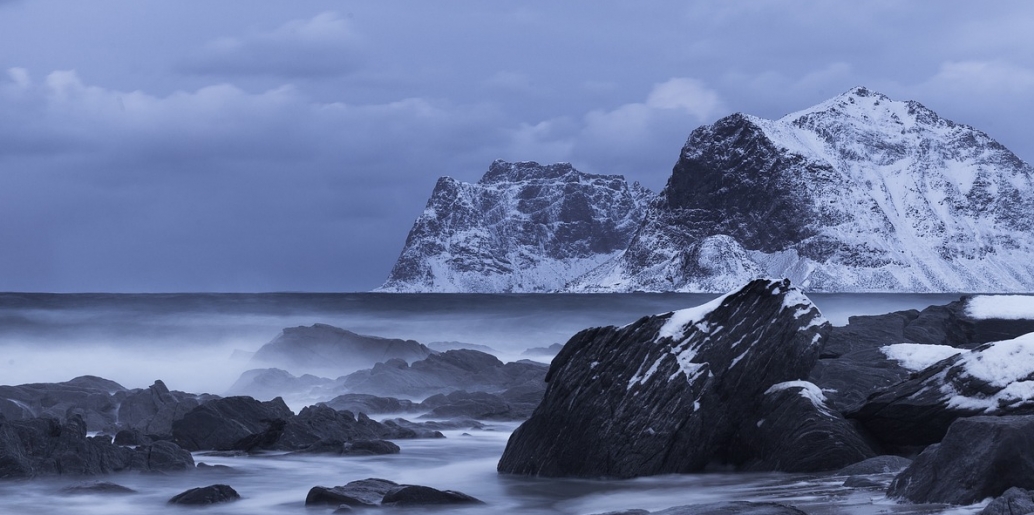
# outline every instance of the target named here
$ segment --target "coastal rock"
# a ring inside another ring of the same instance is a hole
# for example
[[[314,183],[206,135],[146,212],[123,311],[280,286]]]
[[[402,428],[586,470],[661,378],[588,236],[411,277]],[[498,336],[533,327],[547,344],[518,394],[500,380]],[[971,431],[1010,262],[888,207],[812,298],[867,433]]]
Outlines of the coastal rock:
[[[986,506],[978,515],[1024,515],[1030,513],[1034,513],[1034,492],[1020,488],[1012,487],[1007,490],[1000,496]]]
[[[803,381],[792,381],[774,385],[765,393],[754,420],[747,420],[740,431],[747,443],[745,456],[739,460],[744,462],[743,468],[749,470],[777,470],[787,472],[809,472],[833,470],[874,457],[874,452],[850,422],[828,405],[825,396],[814,384]]]
[[[223,484],[216,484],[203,487],[193,488],[176,495],[167,502],[171,504],[199,506],[231,502],[240,499],[240,495],[230,486]]]
[[[416,404],[409,400],[365,394],[352,393],[340,395],[322,404],[340,411],[349,411],[353,413],[364,413],[368,415],[376,414],[397,413],[409,412],[420,409]]]
[[[1012,487],[1034,489],[1034,416],[981,416],[959,419],[951,425],[941,443],[928,446],[913,463],[896,477],[888,490],[888,497],[919,503],[971,504],[986,498],[999,496]]]
[[[129,468],[132,452],[127,449],[112,444],[110,439],[86,436],[86,424],[80,416],[74,414],[64,424],[53,418],[37,418],[13,421],[0,420],[0,479],[17,479],[56,475],[94,475],[112,473]]]
[[[407,507],[416,506],[471,504],[484,504],[480,500],[460,492],[449,490],[438,490],[430,487],[417,485],[403,485],[399,488],[393,489],[383,497],[381,504],[387,506]]]
[[[898,472],[912,464],[912,460],[900,456],[890,455],[880,455],[845,467],[835,472],[833,476],[850,476],[880,474]]]
[[[167,436],[172,434],[172,422],[182,417],[205,400],[210,400],[212,396],[190,394],[170,391],[162,380],[158,380],[146,389],[136,391],[128,395],[123,399],[118,408],[118,419],[120,427],[138,431],[146,435],[160,435]]]
[[[271,365],[294,372],[324,373],[336,378],[346,372],[362,369],[393,359],[412,362],[426,358],[434,353],[424,345],[412,340],[405,340],[363,335],[325,324],[315,324],[308,327],[302,326],[284,329],[276,338],[261,347],[252,358],[253,363]]]
[[[709,464],[749,465],[757,458],[742,451],[750,446],[739,433],[744,424],[756,423],[766,393],[773,385],[805,378],[817,359],[830,326],[811,302],[787,281],[758,280],[702,306],[641,319],[626,326],[587,329],[574,336],[553,361],[546,379],[548,386],[542,402],[531,417],[512,434],[498,466],[499,472],[547,476],[622,477],[702,471]]]
[[[474,350],[461,349],[443,352],[409,364],[401,360],[392,360],[374,365],[372,369],[355,372],[342,379],[342,387],[349,391],[378,395],[410,397],[463,390],[497,393],[519,386],[530,385],[542,385],[548,366],[543,364],[524,360],[505,364],[493,355]]]
[[[149,444],[136,447],[131,458],[130,467],[135,470],[154,472],[170,472],[192,470],[196,467],[191,453],[168,441],[159,441]]]
[[[976,415],[1034,415],[1034,392],[1030,388],[1030,378],[1034,376],[1034,333],[1007,341],[988,343],[942,360],[924,369],[909,379],[874,394],[859,409],[845,413],[848,418],[856,419],[878,440],[888,446],[920,446],[939,442],[955,420]]]
[[[316,486],[309,490],[305,502],[305,506],[324,505],[337,506],[342,504],[354,507],[366,507],[379,505],[384,496],[401,485],[388,480],[374,478],[369,478],[350,482],[343,486],[329,487]]]
[[[172,433],[175,442],[183,448],[191,451],[206,450],[232,450],[238,441],[255,434],[264,433],[272,422],[278,420],[284,421],[294,415],[280,398],[265,402],[260,402],[245,395],[212,400],[197,407],[172,423]]]
[[[122,495],[136,493],[136,490],[115,483],[103,481],[90,481],[68,486],[61,489],[61,493],[71,495],[91,495],[95,494],[114,495]]]
[[[4,385],[0,386],[0,412],[9,420],[16,420],[43,417],[62,419],[74,414],[80,415],[90,429],[96,431],[116,428],[117,410],[120,402],[129,391],[116,382],[94,376],[81,376],[65,382],[53,383],[36,383],[13,386]]]

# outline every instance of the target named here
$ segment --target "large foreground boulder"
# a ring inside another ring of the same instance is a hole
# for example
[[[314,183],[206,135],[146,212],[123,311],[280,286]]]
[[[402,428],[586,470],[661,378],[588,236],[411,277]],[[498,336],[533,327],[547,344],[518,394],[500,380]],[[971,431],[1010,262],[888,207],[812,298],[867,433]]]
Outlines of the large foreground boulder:
[[[293,413],[280,398],[265,402],[260,402],[250,397],[236,396],[209,401],[189,411],[180,419],[172,422],[172,432],[175,443],[190,451],[207,450],[233,450],[237,442],[252,435],[263,433],[274,423],[293,417]]]
[[[221,484],[208,485],[210,486],[193,488],[176,495],[167,502],[173,504],[193,506],[200,506],[230,502],[240,499],[240,495],[229,485]]]
[[[917,457],[914,462],[895,478],[888,491],[888,497],[901,499],[916,503],[972,504],[986,498],[999,496],[1012,487],[1034,489],[1034,416],[1002,416],[962,418],[953,423],[941,443],[930,446]]]
[[[1011,340],[986,344],[942,360],[923,370],[911,378],[870,396],[861,407],[846,414],[848,418],[855,418],[876,438],[886,445],[893,447],[922,446],[941,441],[951,424],[958,419],[978,415],[1034,415],[1034,333]]]
[[[806,424],[794,428],[795,437],[767,430],[744,433],[742,429],[763,419],[766,413],[778,415],[779,407],[764,407],[767,392],[776,384],[806,378],[819,355],[830,326],[807,297],[784,281],[756,280],[739,290],[700,307],[640,319],[625,327],[593,328],[575,335],[553,361],[547,376],[548,387],[542,402],[531,417],[513,433],[498,466],[500,472],[548,476],[629,477],[654,474],[699,472],[712,463],[772,470],[785,468],[786,459],[803,465],[809,458],[777,457],[769,452],[803,438],[817,446],[841,444],[836,438],[824,441],[809,437],[830,426],[825,416],[813,412],[802,419],[821,423],[814,430]],[[810,461],[815,467],[836,469],[872,455],[863,449],[840,460]],[[809,402],[795,404],[791,411],[801,418],[801,409],[822,410]],[[805,452],[823,454],[825,447],[816,447]],[[755,438],[777,438],[775,442],[756,442]]]

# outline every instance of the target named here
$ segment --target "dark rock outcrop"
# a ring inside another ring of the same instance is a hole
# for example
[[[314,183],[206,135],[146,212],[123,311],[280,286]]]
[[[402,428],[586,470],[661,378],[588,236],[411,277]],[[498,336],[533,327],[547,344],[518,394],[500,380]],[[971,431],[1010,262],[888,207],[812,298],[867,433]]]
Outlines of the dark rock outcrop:
[[[417,404],[409,400],[390,397],[383,397],[367,394],[351,393],[337,396],[330,400],[322,403],[336,410],[342,410],[354,413],[364,413],[368,415],[391,413],[400,413],[416,411],[421,409]]]
[[[261,347],[252,358],[253,363],[269,364],[295,372],[323,372],[335,377],[347,372],[366,368],[380,362],[397,359],[407,362],[417,361],[432,355],[434,351],[415,341],[362,335],[343,329],[324,324],[315,324],[309,327],[302,326],[284,329],[275,339]]]
[[[163,472],[189,469],[194,466],[191,455],[169,442],[159,442],[133,450],[113,444],[110,437],[86,437],[86,423],[79,415],[73,415],[63,424],[56,419],[40,418],[14,421],[0,420],[0,479],[28,478],[57,475],[84,476],[105,474],[127,470],[136,470],[148,472]]]
[[[129,391],[116,382],[94,376],[81,376],[65,382],[55,383],[36,383],[13,386],[4,385],[0,386],[0,413],[9,420],[17,420],[41,417],[64,419],[70,415],[77,414],[81,416],[91,430],[109,430],[116,427],[118,405]]]
[[[342,379],[342,387],[349,391],[392,396],[424,396],[437,393],[447,393],[458,390],[479,391],[490,393],[498,393],[515,387],[527,385],[541,385],[548,365],[524,360],[505,364],[493,355],[474,350],[462,349],[447,351],[410,364],[397,359],[374,365],[372,369],[355,372]]]
[[[327,488],[319,486],[311,488],[304,503],[308,506],[321,505],[346,505],[352,507],[394,506],[403,507],[454,504],[477,504],[482,502],[464,493],[448,490],[442,491],[430,487],[415,485],[401,485],[384,479],[371,478],[351,482],[345,485]]]
[[[483,504],[480,500],[466,494],[450,490],[438,490],[430,487],[417,485],[402,485],[401,487],[390,491],[383,497],[381,504],[387,506],[407,507],[412,506],[445,505],[468,504]]]
[[[1000,496],[995,499],[984,508],[978,515],[1024,515],[1030,513],[1034,513],[1034,492],[1020,488],[1012,487],[1007,490]]]
[[[912,460],[900,456],[890,455],[880,455],[845,467],[835,472],[833,476],[849,476],[879,474],[895,472],[898,472],[910,465]]]
[[[366,507],[379,505],[384,496],[394,489],[399,488],[400,485],[391,481],[377,478],[369,478],[350,482],[344,486],[328,487],[317,486],[310,489],[305,501],[305,506],[322,505],[338,506],[343,504],[354,507]]]
[[[160,379],[146,389],[136,391],[126,396],[118,407],[118,419],[119,427],[138,431],[146,435],[155,435],[168,436],[172,434],[172,422],[180,418],[206,400],[211,400],[215,396],[189,394],[177,391],[170,391]]]
[[[429,410],[421,418],[443,419],[464,418],[482,420],[524,420],[529,417],[537,405],[545,388],[544,381],[536,396],[531,396],[536,402],[510,402],[502,396],[483,392],[469,392],[461,390],[452,392],[448,394],[438,394],[425,399],[419,406]]]
[[[254,434],[264,433],[274,421],[290,419],[294,415],[280,398],[265,402],[260,402],[252,398],[243,396],[235,396],[209,401],[195,408],[173,423],[172,430],[174,441],[185,449],[192,451],[203,450],[233,450],[238,442]]]
[[[913,463],[896,477],[888,490],[888,497],[919,503],[971,504],[986,498],[999,496],[1012,487],[1034,489],[1034,416],[1009,416],[987,417],[961,418],[952,424],[941,443],[929,446],[917,457]]]
[[[846,413],[846,417],[858,420],[877,440],[890,447],[924,446],[941,441],[953,422],[960,418],[978,415],[1034,415],[1034,401],[1021,385],[1034,375],[1034,361],[1028,358],[1034,356],[1034,333],[1011,340],[985,344],[970,351],[947,358],[921,371],[907,380],[871,395],[860,408]]]
[[[68,486],[61,489],[61,493],[71,495],[90,495],[95,494],[116,495],[120,495],[136,493],[136,490],[115,483],[103,481],[90,481]]]
[[[766,393],[774,384],[805,378],[818,357],[830,326],[806,297],[786,281],[758,280],[705,306],[641,319],[622,328],[610,327],[588,329],[574,336],[552,363],[547,376],[548,387],[544,399],[530,419],[513,433],[498,466],[500,472],[549,476],[620,477],[700,471],[715,462],[739,467],[764,463],[766,457],[743,452],[757,443],[745,441],[740,428],[759,420]],[[834,469],[847,463],[827,464]]]
[[[240,495],[230,486],[223,484],[216,484],[203,487],[193,488],[176,495],[167,502],[171,504],[199,506],[231,502],[240,499]]]
[[[776,470],[788,472],[809,472],[833,470],[874,457],[875,453],[853,425],[828,405],[822,392],[813,384],[801,381],[776,384],[766,392],[754,420],[746,420],[739,431],[746,443],[743,468],[750,470]]]

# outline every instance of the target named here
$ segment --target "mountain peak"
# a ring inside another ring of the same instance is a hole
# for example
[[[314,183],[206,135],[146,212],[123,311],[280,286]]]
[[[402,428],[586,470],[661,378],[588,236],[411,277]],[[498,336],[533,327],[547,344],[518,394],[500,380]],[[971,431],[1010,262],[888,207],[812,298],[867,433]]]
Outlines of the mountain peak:
[[[559,179],[571,173],[580,174],[570,163],[565,162],[543,165],[533,161],[515,162],[509,162],[502,160],[496,160],[490,165],[489,169],[480,180],[478,184],[511,183],[533,180],[552,180]]]

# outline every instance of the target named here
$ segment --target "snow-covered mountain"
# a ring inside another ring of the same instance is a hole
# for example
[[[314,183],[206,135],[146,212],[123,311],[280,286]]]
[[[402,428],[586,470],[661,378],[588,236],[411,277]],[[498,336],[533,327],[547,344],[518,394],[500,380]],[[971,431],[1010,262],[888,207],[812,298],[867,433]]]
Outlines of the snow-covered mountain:
[[[728,291],[761,276],[786,277],[810,291],[980,291],[987,292],[1034,291],[1034,169],[983,132],[942,118],[915,101],[899,102],[861,87],[815,106],[773,121],[736,113],[692,132],[664,190],[652,202],[645,221],[624,254],[570,283],[569,291]]]
[[[620,255],[627,247],[636,230],[640,227],[647,202],[654,195],[637,183],[630,185],[621,176],[584,174],[566,163],[543,166],[533,162],[510,163],[496,160],[478,183],[464,183],[448,177],[440,178],[424,211],[412,227],[403,250],[388,279],[378,290],[389,292],[541,292],[559,290],[569,281]]]

